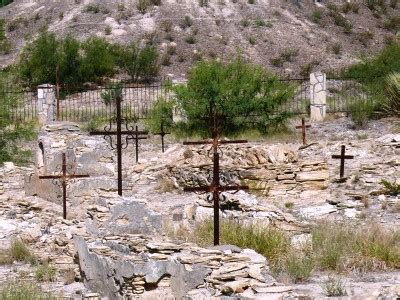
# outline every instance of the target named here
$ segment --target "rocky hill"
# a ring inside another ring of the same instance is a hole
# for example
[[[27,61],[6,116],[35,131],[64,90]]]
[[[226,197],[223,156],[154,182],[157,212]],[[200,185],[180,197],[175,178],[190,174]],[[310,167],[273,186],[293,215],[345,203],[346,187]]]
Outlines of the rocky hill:
[[[6,35],[12,46],[10,52],[0,56],[0,65],[4,67],[17,59],[18,54],[25,44],[33,39],[41,27],[45,25],[59,36],[70,34],[80,39],[84,39],[92,35],[103,36],[112,41],[122,43],[151,40],[157,44],[161,54],[162,73],[181,77],[193,63],[201,58],[219,57],[223,59],[229,57],[239,49],[252,61],[276,70],[283,70],[306,74],[314,68],[338,68],[356,61],[360,53],[378,51],[387,40],[393,38],[399,28],[399,6],[395,0],[379,5],[372,1],[368,1],[368,5],[364,4],[340,2],[315,2],[308,0],[173,0],[132,0],[110,1],[88,0],[17,0],[0,9],[0,17],[6,20]]]

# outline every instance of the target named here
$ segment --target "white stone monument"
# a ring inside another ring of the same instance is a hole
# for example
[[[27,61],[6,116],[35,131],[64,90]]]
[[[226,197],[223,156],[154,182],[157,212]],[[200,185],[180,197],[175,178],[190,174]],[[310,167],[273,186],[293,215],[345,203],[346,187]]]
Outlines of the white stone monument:
[[[38,102],[37,106],[38,118],[39,125],[42,126],[47,124],[56,120],[56,104],[55,87],[49,84],[46,84],[38,86]]]
[[[311,121],[318,122],[323,121],[326,116],[326,74],[320,72],[310,73],[310,117]]]

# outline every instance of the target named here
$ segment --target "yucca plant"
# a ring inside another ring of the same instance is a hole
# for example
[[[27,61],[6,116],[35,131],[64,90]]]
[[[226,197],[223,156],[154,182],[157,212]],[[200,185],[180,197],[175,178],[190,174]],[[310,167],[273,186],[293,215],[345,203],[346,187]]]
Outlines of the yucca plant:
[[[393,115],[400,116],[400,73],[393,73],[389,75],[388,74],[386,81],[386,86],[385,90],[387,98],[386,104],[385,102],[384,104],[384,108],[388,113]]]

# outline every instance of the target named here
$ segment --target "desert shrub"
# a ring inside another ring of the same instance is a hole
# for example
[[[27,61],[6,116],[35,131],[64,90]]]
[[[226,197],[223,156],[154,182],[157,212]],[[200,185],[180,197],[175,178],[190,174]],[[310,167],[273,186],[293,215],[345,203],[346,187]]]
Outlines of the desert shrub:
[[[396,15],[395,16],[391,16],[387,18],[384,22],[384,28],[391,30],[395,32],[400,30],[400,16]]]
[[[0,19],[0,54],[9,54],[11,51],[11,44],[8,40],[5,34],[5,26],[6,24],[4,19]]]
[[[56,271],[55,267],[51,266],[47,264],[40,264],[42,265],[38,265],[35,270],[35,277],[37,281],[42,282],[53,282],[55,279],[56,275]]]
[[[356,78],[362,85],[364,92],[374,99],[375,103],[380,104],[386,103],[387,99],[384,91],[387,89],[387,77],[391,74],[400,72],[400,43],[395,41],[392,43],[386,45],[382,51],[375,55],[370,57],[364,57],[360,63],[351,66],[344,71],[342,75],[352,78]]]
[[[83,78],[87,81],[98,81],[101,77],[106,76],[112,76],[115,71],[115,58],[113,50],[113,45],[108,42],[104,39],[99,37],[89,37],[82,45],[83,54],[80,69]]]
[[[254,25],[257,27],[266,27],[267,25],[267,24],[263,19],[259,18],[258,18],[254,21]]]
[[[11,246],[9,250],[9,254],[12,259],[17,261],[21,261],[29,263],[35,263],[36,259],[34,255],[28,247],[24,242],[18,239],[16,239],[11,242]]]
[[[96,14],[100,12],[100,5],[98,4],[91,3],[87,5],[84,8],[83,12],[87,13],[91,13]]]
[[[385,6],[385,0],[366,0],[365,3],[366,6],[371,10],[375,10],[379,8],[384,8]]]
[[[397,116],[400,116],[400,72],[396,72],[398,73],[394,73],[387,76],[385,89],[386,99],[383,103],[383,109],[389,114]]]
[[[189,44],[194,44],[196,43],[196,39],[194,35],[192,34],[189,35],[185,37],[185,42]]]
[[[199,6],[202,7],[208,6],[208,0],[198,0]]]
[[[192,26],[193,24],[193,19],[188,15],[186,15],[182,21],[180,25],[182,29],[184,29]]]
[[[210,123],[203,120],[209,116],[210,109],[216,106],[219,115],[222,134],[235,134],[252,127],[264,133],[270,128],[283,124],[289,115],[285,112],[274,114],[277,107],[292,97],[295,89],[291,86],[283,83],[259,66],[245,63],[241,57],[237,57],[226,64],[218,61],[207,62],[203,61],[199,62],[189,71],[187,84],[173,87],[178,105],[188,119],[180,124],[188,132],[200,132],[204,133],[208,131]]]
[[[324,16],[324,11],[320,9],[315,9],[317,10],[314,10],[311,16],[311,20],[315,23],[317,24],[321,24],[322,19]]]
[[[388,194],[396,196],[399,194],[400,194],[400,184],[398,184],[396,180],[392,181],[386,179],[382,179],[380,182],[380,183],[384,188],[384,192]]]
[[[147,45],[140,49],[134,42],[129,45],[121,50],[120,59],[118,63],[121,68],[128,73],[128,74],[133,80],[140,81],[150,81],[157,77],[159,72],[158,57],[157,49],[151,45]]]
[[[0,151],[0,165],[4,162],[9,161],[13,161],[17,163],[25,163],[29,161],[30,155],[30,150],[25,150],[19,146],[20,142],[33,138],[34,134],[33,126],[30,124],[19,123],[18,126],[12,126],[11,121],[10,110],[15,107],[18,107],[19,102],[21,101],[19,93],[11,93],[6,89],[10,79],[6,71],[0,75]]]
[[[334,277],[328,277],[321,285],[321,287],[324,293],[327,297],[339,297],[347,295],[345,287],[345,283],[342,280],[333,278]]]
[[[168,101],[162,98],[159,98],[152,108],[149,113],[149,117],[146,121],[146,127],[153,133],[157,133],[161,132],[161,123],[165,132],[171,132],[173,128],[173,110],[175,103],[174,101]]]
[[[137,6],[136,6],[139,12],[143,14],[145,14],[148,9],[149,8],[150,8],[152,4],[150,0],[138,0]]]
[[[105,27],[105,35],[109,35],[113,32],[112,31],[111,25],[110,27],[109,25]]]
[[[49,293],[42,291],[40,287],[36,284],[32,282],[18,281],[7,281],[4,283],[0,284],[0,299],[9,300],[33,299],[52,300],[56,300],[61,298]]]
[[[107,86],[104,92],[101,93],[101,98],[104,104],[109,105],[115,102],[117,98],[118,97],[122,98],[123,88],[123,84],[119,82],[117,83],[112,83],[108,85]]]
[[[371,118],[373,116],[374,108],[374,104],[371,100],[367,100],[359,98],[355,98],[351,100],[350,101],[349,109],[350,113],[350,116],[355,126],[359,128],[363,128]]]
[[[161,59],[161,64],[164,66],[170,66],[171,64],[171,55],[167,53],[163,55]]]
[[[337,43],[333,43],[331,46],[331,49],[333,53],[337,55],[341,53],[342,47],[342,46],[339,42],[335,42]]]
[[[27,82],[36,85],[47,83],[56,83],[56,68],[59,61],[59,42],[56,38],[54,33],[51,33],[44,29],[42,29],[37,39],[23,49],[20,59],[19,66],[19,72],[22,79]]]
[[[390,7],[394,9],[396,9],[398,4],[398,0],[390,0]]]
[[[368,42],[372,39],[373,39],[374,35],[372,32],[368,31],[364,31],[357,34],[357,38],[360,42],[362,45],[367,46]]]
[[[0,7],[3,7],[13,2],[13,0],[0,0]]]

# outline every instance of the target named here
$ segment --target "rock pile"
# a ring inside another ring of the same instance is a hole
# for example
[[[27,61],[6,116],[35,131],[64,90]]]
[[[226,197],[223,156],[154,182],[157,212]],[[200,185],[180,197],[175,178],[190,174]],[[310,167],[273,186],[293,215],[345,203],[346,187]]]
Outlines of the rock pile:
[[[189,243],[175,242],[153,239],[143,235],[126,234],[115,236],[104,236],[100,238],[81,237],[75,236],[74,241],[78,252],[81,270],[86,284],[92,289],[98,291],[112,299],[119,297],[127,297],[150,292],[156,288],[159,293],[164,293],[167,299],[181,299],[187,295],[192,299],[209,298],[213,296],[232,295],[254,296],[255,295],[267,297],[271,294],[279,292],[290,292],[292,288],[277,283],[269,273],[268,262],[264,257],[249,249],[241,249],[235,246],[219,246],[206,249]]]

